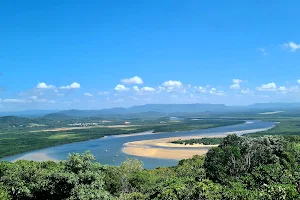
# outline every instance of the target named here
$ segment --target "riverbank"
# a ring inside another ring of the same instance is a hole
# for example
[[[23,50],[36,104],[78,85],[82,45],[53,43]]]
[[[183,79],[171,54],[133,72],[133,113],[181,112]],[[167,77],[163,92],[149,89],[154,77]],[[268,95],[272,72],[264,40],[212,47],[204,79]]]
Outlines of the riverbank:
[[[116,137],[121,137],[126,135],[126,137],[151,134],[162,134],[165,132],[172,132],[172,130],[180,131],[199,130],[243,123],[243,121],[235,120],[236,121],[220,120],[206,120],[200,123],[198,122],[185,121],[178,123],[171,122],[159,123],[158,122],[141,125],[142,124],[130,125],[95,126],[89,127],[64,127],[51,129],[35,130],[25,130],[16,129],[1,133],[0,144],[0,158],[3,158],[35,150],[40,149],[83,141],[87,141],[102,138],[102,137],[116,135]]]
[[[271,128],[265,128],[261,129],[257,129],[238,131],[228,132],[209,134],[203,134],[200,136],[175,137],[159,139],[145,140],[130,142],[124,144],[122,151],[127,154],[137,156],[153,158],[168,159],[173,159],[178,160],[190,158],[196,155],[205,155],[209,149],[219,145],[210,145],[196,144],[192,145],[186,144],[177,144],[171,143],[172,141],[194,139],[209,138],[216,137],[220,138],[221,137],[225,137],[229,134],[235,134],[240,135],[259,132],[267,130]]]

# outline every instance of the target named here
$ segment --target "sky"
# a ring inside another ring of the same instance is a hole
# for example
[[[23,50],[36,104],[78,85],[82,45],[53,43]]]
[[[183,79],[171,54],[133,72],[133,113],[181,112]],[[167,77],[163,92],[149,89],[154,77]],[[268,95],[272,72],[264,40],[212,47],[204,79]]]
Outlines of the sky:
[[[0,111],[72,109],[98,109],[114,107],[125,107],[153,103],[222,103],[228,105],[245,105],[264,102],[300,102],[300,35],[299,16],[300,2],[296,0],[281,1],[277,0],[258,0],[246,1],[230,0],[226,1],[190,0],[186,1],[170,0],[113,0],[109,1],[95,0],[82,1],[76,0],[29,1],[14,0],[1,2],[0,14]]]

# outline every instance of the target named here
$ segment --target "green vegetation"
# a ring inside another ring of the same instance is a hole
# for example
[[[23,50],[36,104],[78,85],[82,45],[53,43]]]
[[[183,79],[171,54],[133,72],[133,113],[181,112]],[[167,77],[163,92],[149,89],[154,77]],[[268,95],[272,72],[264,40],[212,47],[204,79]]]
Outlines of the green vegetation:
[[[150,130],[149,127],[135,127],[133,130],[132,127],[128,130],[119,128],[107,128],[102,128],[78,129],[73,130],[61,131],[35,132],[24,131],[14,132],[8,132],[0,134],[0,157],[3,157],[24,152],[28,151],[47,147],[75,142],[100,138],[106,136],[120,134],[125,134],[136,133],[145,131]]]
[[[191,159],[181,160],[177,166],[171,167],[165,167],[149,170],[144,169],[142,163],[137,160],[127,160],[119,166],[105,166],[95,161],[94,157],[89,152],[82,155],[76,154],[69,155],[68,160],[57,163],[51,162],[18,161],[14,163],[0,162],[0,199],[23,199],[27,200],[40,199],[55,199],[70,200],[74,199],[89,200],[95,199],[124,200],[174,200],[223,199],[227,200],[236,199],[254,200],[277,199],[300,199],[300,151],[297,147],[299,139],[295,142],[290,142],[282,137],[273,136],[253,138],[247,137],[239,137],[235,135],[229,135],[221,142],[219,146],[210,150],[206,156],[195,156]]]
[[[171,132],[180,131],[197,130],[202,129],[213,128],[222,126],[226,126],[244,123],[244,121],[238,120],[218,120],[207,119],[203,120],[188,120],[178,121],[177,123],[173,122],[175,124],[169,124],[162,126],[157,127],[154,131],[155,132]]]
[[[269,130],[257,133],[249,134],[249,135],[253,136],[270,135],[300,135],[300,120],[291,119],[287,121],[288,120],[284,120],[280,119],[278,124],[276,124],[276,126]]]
[[[58,145],[100,138],[106,136],[112,135],[127,134],[142,132],[152,130],[155,132],[175,131],[200,129],[243,123],[242,121],[224,120],[203,120],[199,121],[185,120],[178,122],[169,122],[166,118],[151,120],[132,119],[131,122],[132,122],[131,126],[115,127],[101,126],[103,127],[95,126],[91,128],[53,131],[41,131],[59,127],[63,124],[66,125],[69,123],[81,122],[90,123],[99,122],[99,118],[94,118],[89,121],[86,119],[82,119],[82,121],[75,121],[71,119],[64,121],[63,120],[57,121],[41,119],[32,119],[13,117],[2,117],[0,120],[0,144],[0,157],[8,156],[33,150]],[[121,125],[124,121],[117,120],[112,122],[108,125],[114,124]],[[35,124],[45,125],[42,127]],[[163,119],[165,123],[160,123]],[[59,121],[60,125],[54,125],[58,124]]]
[[[181,140],[173,141],[170,143],[178,144],[182,144],[186,145],[187,144],[191,145],[196,144],[211,145],[215,145],[220,144],[221,141],[223,141],[223,138],[199,138],[201,139],[197,139]]]

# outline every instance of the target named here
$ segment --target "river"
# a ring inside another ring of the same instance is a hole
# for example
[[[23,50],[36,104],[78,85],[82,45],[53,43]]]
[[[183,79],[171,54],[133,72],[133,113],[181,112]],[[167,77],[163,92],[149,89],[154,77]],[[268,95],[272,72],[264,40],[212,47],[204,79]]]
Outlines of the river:
[[[200,136],[204,134],[214,135],[222,133],[259,129],[266,129],[274,126],[275,122],[251,121],[246,123],[242,124],[199,130],[178,132],[172,132],[156,134],[151,134],[141,135],[143,134],[124,136],[120,137],[116,136],[111,136],[105,137],[98,139],[68,144],[46,148],[12,156],[1,159],[0,160],[13,161],[20,159],[36,160],[36,161],[48,159],[58,160],[62,160],[66,159],[69,153],[75,152],[80,153],[84,152],[88,150],[96,157],[97,161],[102,164],[115,165],[119,165],[127,158],[137,158],[143,162],[145,168],[149,169],[158,167],[167,166],[173,166],[178,164],[178,160],[162,159],[150,158],[134,156],[128,155],[122,152],[123,144],[129,142],[144,140],[167,138],[172,137],[195,136]]]

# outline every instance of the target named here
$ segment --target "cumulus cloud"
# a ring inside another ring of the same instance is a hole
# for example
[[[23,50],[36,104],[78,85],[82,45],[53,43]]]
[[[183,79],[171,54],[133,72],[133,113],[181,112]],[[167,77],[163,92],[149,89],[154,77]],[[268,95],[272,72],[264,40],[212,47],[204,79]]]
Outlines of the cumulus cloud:
[[[149,92],[153,92],[156,90],[154,88],[150,87],[146,87],[148,86],[141,88],[141,91]]]
[[[231,86],[230,84],[230,89],[240,89],[240,85],[238,84],[232,84]]]
[[[118,92],[127,91],[131,89],[129,88],[128,88],[121,84],[119,84],[113,89]]]
[[[232,80],[234,84],[239,84],[243,82],[243,80],[239,79],[234,79]]]
[[[234,82],[232,83],[234,84],[230,85],[230,89],[240,89],[240,83],[244,82],[242,81],[244,80],[236,79],[231,80]]]
[[[163,84],[164,87],[173,87],[177,88],[182,87],[183,83],[182,85],[182,82],[174,80],[175,81],[171,80],[168,80],[170,81],[165,81]]]
[[[84,96],[92,97],[94,95],[90,93],[85,92],[87,93],[84,93]]]
[[[197,90],[196,91],[203,93],[206,93],[207,92],[206,88],[205,88],[201,86],[195,87],[197,86],[193,87]]]
[[[138,86],[133,86],[133,90],[137,92],[141,91],[140,90]]]
[[[285,43],[284,46],[293,52],[294,52],[299,49],[300,49],[300,44],[297,44],[292,41]]]
[[[184,92],[187,90],[183,89],[183,85],[182,82],[174,80],[168,80],[170,81],[165,81],[162,85],[167,92],[174,92],[174,91],[178,92],[182,92],[186,93]]]
[[[300,84],[300,79],[299,80],[298,78],[297,83]]]
[[[210,94],[220,96],[224,96],[227,94],[223,91],[219,91],[215,88],[211,88],[209,92]]]
[[[122,79],[121,82],[125,84],[143,84],[143,80],[139,77],[137,76],[133,76],[135,77],[124,79]]]
[[[52,85],[48,85],[44,82],[40,82],[42,83],[38,83],[37,86],[38,89],[53,89],[56,87]]]
[[[62,89],[79,89],[81,87],[79,83],[75,82],[72,83],[72,84],[65,86],[59,87]]]
[[[280,86],[278,89],[278,91],[282,92],[286,92],[287,90],[288,89],[284,86]]]
[[[132,89],[134,91],[138,93],[138,94],[142,94],[144,92],[153,92],[156,90],[154,88],[146,86],[141,88],[140,88],[137,86],[133,86]]]
[[[275,83],[273,82],[265,84],[264,84],[259,87],[255,88],[259,91],[276,91],[277,87]]]

